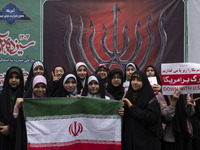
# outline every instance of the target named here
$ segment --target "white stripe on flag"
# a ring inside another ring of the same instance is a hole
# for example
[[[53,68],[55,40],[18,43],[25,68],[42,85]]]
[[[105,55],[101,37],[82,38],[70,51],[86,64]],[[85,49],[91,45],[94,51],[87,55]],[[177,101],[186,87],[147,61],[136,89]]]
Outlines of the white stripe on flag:
[[[87,118],[82,117],[84,118],[79,117],[77,118],[73,118],[69,117],[69,119],[59,119],[41,120],[31,121],[31,119],[28,119],[26,123],[28,139],[28,142],[37,144],[38,143],[57,143],[77,141],[81,140],[82,141],[107,141],[121,141],[121,119],[119,115],[118,119],[114,118]]]

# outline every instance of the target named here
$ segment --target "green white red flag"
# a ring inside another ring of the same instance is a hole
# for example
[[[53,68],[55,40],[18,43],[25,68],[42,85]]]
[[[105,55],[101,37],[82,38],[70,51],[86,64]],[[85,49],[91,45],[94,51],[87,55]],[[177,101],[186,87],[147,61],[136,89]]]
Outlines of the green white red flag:
[[[26,120],[26,124],[28,141],[28,149],[31,150],[65,150],[63,149],[72,150],[121,150],[121,117],[117,114],[121,106],[121,102],[118,101],[83,97],[82,99],[74,98],[56,98],[34,99],[24,99],[24,112]]]

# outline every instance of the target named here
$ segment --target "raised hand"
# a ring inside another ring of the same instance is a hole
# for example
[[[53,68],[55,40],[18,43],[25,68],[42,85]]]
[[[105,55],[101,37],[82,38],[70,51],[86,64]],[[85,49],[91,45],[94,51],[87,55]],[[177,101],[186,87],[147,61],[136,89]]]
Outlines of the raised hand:
[[[55,76],[52,70],[52,74],[53,80],[54,82],[58,82],[59,81],[58,77]]]
[[[179,97],[180,97],[181,91],[179,90],[175,90],[173,96],[172,100],[174,101],[178,101]]]
[[[193,95],[192,93],[190,97],[190,94],[187,94],[187,105],[192,106],[196,106],[196,102],[195,101],[199,99],[200,99],[200,97],[195,99],[193,99]]]

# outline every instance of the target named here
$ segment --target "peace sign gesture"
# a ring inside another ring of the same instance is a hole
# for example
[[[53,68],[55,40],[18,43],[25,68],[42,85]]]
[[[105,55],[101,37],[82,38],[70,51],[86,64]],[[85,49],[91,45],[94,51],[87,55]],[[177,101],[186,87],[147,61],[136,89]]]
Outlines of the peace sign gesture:
[[[59,81],[58,77],[55,76],[52,70],[52,74],[53,80],[54,82],[58,82]]]
[[[178,101],[179,97],[180,97],[181,91],[179,90],[174,89],[176,90],[174,91],[172,100],[174,101]]]
[[[195,99],[193,99],[193,95],[192,93],[190,97],[190,94],[187,94],[187,105],[192,106],[196,106],[196,102],[195,101],[200,99],[200,97],[199,97]]]

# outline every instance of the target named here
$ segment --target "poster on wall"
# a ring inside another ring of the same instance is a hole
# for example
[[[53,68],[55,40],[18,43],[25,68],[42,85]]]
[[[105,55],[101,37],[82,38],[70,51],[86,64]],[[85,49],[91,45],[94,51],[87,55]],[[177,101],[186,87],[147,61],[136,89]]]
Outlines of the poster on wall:
[[[41,26],[41,17],[42,15],[40,9],[42,2],[32,0],[27,3],[23,3],[25,2],[20,0],[18,1],[10,1],[2,0],[0,7],[0,67],[0,92],[2,89],[6,72],[9,67],[13,66],[17,66],[22,69],[25,81],[28,75],[30,67],[35,60],[41,60],[42,58],[41,41],[42,37],[40,32]]]
[[[42,60],[50,76],[55,65],[63,65],[66,71],[71,71],[77,62],[82,61],[87,65],[90,73],[94,72],[97,67],[100,63],[106,64],[110,69],[117,67],[123,69],[126,64],[130,62],[134,62],[138,65],[140,69],[144,69],[149,64],[153,65],[160,71],[161,63],[184,62],[184,7],[185,5],[183,0],[174,0],[170,1],[162,0],[155,0],[151,1],[147,0],[139,1],[141,0],[100,0],[72,0],[32,0],[27,3],[21,0],[17,1],[12,1],[2,0],[0,8],[0,86],[2,86],[7,68],[14,66],[18,66],[23,69],[25,77],[27,77],[32,63],[36,60]]]
[[[90,72],[94,72],[98,65],[102,63],[107,65],[111,69],[115,67],[124,69],[125,65],[130,62],[135,62],[141,70],[150,64],[155,66],[160,71],[161,62],[184,62],[184,1],[180,0],[174,0],[170,1],[160,0],[151,1],[147,0],[139,1],[141,0],[117,0],[86,0],[88,1],[76,0],[70,1],[66,0],[54,1],[45,1],[43,8],[44,8],[44,22],[43,26],[44,40],[44,61],[48,71],[52,71],[55,65],[63,65],[66,70],[72,70],[74,66],[77,62],[82,61],[87,65]]]

